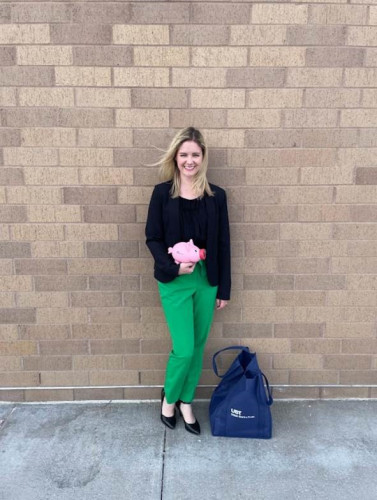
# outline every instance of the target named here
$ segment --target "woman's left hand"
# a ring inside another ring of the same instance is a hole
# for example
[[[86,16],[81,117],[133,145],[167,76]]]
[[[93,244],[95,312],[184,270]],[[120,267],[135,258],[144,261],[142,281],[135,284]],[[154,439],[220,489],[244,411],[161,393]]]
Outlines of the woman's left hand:
[[[217,299],[216,300],[216,310],[219,310],[224,308],[228,303],[228,301],[227,300]]]

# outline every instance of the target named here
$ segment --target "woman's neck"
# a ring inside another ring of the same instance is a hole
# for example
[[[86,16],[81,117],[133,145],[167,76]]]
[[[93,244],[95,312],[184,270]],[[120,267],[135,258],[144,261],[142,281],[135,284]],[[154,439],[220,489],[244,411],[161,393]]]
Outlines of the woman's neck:
[[[194,199],[198,196],[197,195],[196,191],[194,190],[193,183],[191,180],[182,179],[182,176],[181,178],[180,189],[180,193],[179,193],[181,197],[189,199]]]

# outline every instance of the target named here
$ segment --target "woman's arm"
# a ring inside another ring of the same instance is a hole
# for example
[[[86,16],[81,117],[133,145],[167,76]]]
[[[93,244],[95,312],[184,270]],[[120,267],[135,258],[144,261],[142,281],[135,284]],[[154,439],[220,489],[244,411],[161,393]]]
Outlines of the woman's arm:
[[[174,277],[178,276],[180,266],[174,262],[170,255],[167,252],[167,248],[164,242],[164,236],[165,230],[163,222],[162,209],[162,198],[156,186],[153,191],[149,205],[148,214],[145,231],[146,239],[146,243],[154,259],[156,266],[166,273]]]

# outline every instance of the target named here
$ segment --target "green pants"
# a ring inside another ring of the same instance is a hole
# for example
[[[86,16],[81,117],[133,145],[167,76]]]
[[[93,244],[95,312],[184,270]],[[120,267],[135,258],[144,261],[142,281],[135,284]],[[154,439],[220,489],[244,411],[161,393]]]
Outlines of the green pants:
[[[167,283],[158,282],[159,289],[162,305],[172,340],[172,348],[167,365],[165,381],[165,390],[167,403],[173,403],[179,400],[189,403],[194,397],[196,387],[199,381],[202,369],[203,352],[213,319],[217,290],[217,286],[211,286],[208,282],[205,263],[201,260],[196,266],[192,274],[180,275],[172,281]]]

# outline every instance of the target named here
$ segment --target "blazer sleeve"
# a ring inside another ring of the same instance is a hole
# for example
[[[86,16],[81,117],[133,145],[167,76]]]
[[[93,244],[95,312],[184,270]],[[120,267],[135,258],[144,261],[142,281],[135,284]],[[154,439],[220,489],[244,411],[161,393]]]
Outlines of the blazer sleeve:
[[[217,298],[224,300],[230,300],[231,280],[231,264],[230,241],[230,235],[226,193],[223,191],[224,194],[222,202],[219,208],[219,229],[218,248],[219,270],[219,282]]]
[[[156,186],[152,194],[149,206],[145,231],[146,239],[146,243],[155,261],[155,266],[161,269],[165,273],[174,277],[178,276],[179,269],[179,265],[175,263],[171,257],[167,252],[167,247],[164,241],[164,237],[163,210],[162,195]]]

